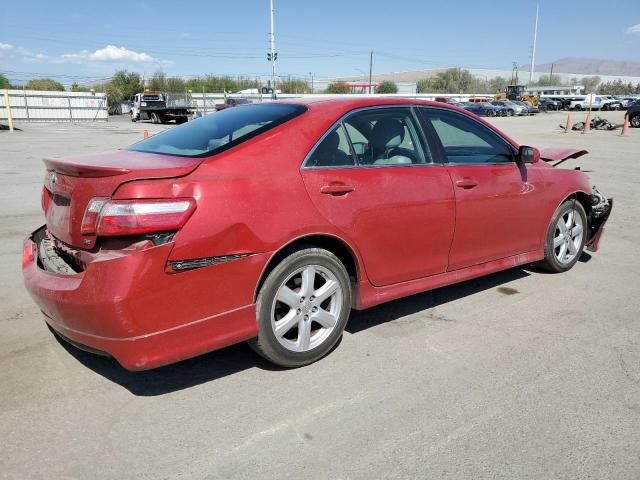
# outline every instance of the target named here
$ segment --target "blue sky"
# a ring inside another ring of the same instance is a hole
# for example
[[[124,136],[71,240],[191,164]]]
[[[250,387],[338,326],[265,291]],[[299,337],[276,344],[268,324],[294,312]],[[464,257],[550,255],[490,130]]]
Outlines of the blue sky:
[[[169,75],[224,74],[256,76],[270,74],[268,60],[269,0],[199,1],[139,1],[77,2],[58,0],[52,8],[50,0],[30,0],[28,9],[16,1],[4,4],[0,34],[0,71],[15,80],[30,78],[35,74],[54,76],[67,85],[75,80],[81,83],[110,76],[116,69],[125,68],[148,74],[160,68]],[[309,1],[275,0],[277,71],[283,75],[306,76],[312,71],[316,77],[364,75],[368,71],[369,51],[374,50],[374,72],[403,71],[453,66],[510,69],[512,61],[528,64],[536,0],[476,0],[432,1],[418,0],[368,1],[323,0]],[[541,0],[537,64],[565,57],[599,58],[640,61],[640,0]]]

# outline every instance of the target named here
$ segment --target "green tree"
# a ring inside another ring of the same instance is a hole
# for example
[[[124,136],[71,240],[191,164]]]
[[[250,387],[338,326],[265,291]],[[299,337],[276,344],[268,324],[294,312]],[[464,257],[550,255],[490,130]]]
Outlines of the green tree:
[[[187,90],[186,83],[182,78],[174,77],[168,77],[165,82],[165,90],[171,92],[184,92]]]
[[[0,89],[9,89],[11,86],[9,81],[6,77],[6,76],[0,73]]]
[[[32,79],[28,81],[25,87],[28,90],[58,91],[63,91],[65,90],[64,86],[60,83],[52,79],[46,78],[40,79]]]
[[[510,83],[505,77],[497,76],[488,80],[487,83],[486,93],[499,93],[504,92],[506,87]]]
[[[300,93],[310,93],[310,88],[309,83],[304,80],[298,79],[287,78],[277,83],[277,88],[283,93],[293,94]]]
[[[564,83],[561,76],[557,75],[541,75],[538,80],[530,85],[535,86],[555,86],[564,85]]]
[[[159,91],[166,90],[166,76],[163,71],[159,70],[154,73],[147,82],[147,86],[149,90]]]
[[[79,85],[77,82],[74,82],[71,86],[71,91],[74,92],[89,92],[92,90],[88,87]]]
[[[467,69],[451,68],[437,73],[435,76],[421,80],[417,83],[417,89],[418,93],[481,93],[486,88],[484,84],[481,80],[473,76]]]
[[[376,91],[376,93],[381,94],[393,94],[398,92],[398,88],[396,84],[394,82],[390,81],[383,81],[377,86]]]
[[[330,83],[323,93],[332,94],[348,94],[352,91],[351,87],[347,84],[341,81],[336,81],[338,82]]]
[[[580,80],[580,84],[584,86],[585,88],[585,92],[587,93],[591,93],[596,92],[598,86],[601,82],[601,80],[599,76],[595,76],[591,77],[584,77]]]
[[[109,104],[112,105],[121,101],[128,99],[137,93],[142,92],[143,86],[140,75],[135,72],[129,72],[126,70],[120,70],[115,73],[111,80],[105,84],[98,86],[97,84],[94,88],[98,91],[101,90],[106,92]]]

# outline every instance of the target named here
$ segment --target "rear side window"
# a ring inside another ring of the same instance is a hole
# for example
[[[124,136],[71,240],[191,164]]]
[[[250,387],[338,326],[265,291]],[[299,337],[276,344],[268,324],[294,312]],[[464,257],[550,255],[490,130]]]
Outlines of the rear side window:
[[[163,132],[133,145],[128,150],[143,152],[192,157],[205,156],[221,152],[263,133],[272,128],[292,119],[306,111],[306,107],[299,105],[271,103],[264,104],[253,104],[226,109]]]
[[[308,161],[307,166],[314,167],[330,167],[353,166],[355,163],[350,148],[348,139],[346,138],[344,126],[339,124],[330,131],[316,148]]]

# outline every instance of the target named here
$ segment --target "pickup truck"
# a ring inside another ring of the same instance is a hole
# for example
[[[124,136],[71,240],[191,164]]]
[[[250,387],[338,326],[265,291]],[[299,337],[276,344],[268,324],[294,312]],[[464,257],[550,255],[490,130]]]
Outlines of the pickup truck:
[[[582,98],[584,99],[575,100],[571,101],[570,108],[572,110],[588,110],[590,106],[588,98]],[[591,104],[591,110],[599,110],[603,109],[607,103],[605,99],[600,96],[596,96],[594,100]]]
[[[637,100],[629,106],[625,114],[626,117],[628,117],[631,126],[636,128],[640,128],[640,100]]]
[[[131,112],[131,121],[135,122],[139,120],[151,120],[153,124],[164,123],[173,119],[178,124],[185,123],[192,114],[191,105],[191,95],[184,93],[172,93],[152,91],[146,91],[143,93],[139,93],[134,96]]]

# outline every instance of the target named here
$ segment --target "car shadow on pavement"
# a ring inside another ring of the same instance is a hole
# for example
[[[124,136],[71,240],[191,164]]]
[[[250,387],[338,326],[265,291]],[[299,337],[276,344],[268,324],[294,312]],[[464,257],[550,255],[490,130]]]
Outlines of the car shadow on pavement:
[[[222,378],[252,368],[274,371],[283,370],[254,353],[246,344],[242,343],[174,364],[148,371],[132,372],[124,369],[114,359],[83,351],[56,336],[59,343],[76,359],[86,367],[109,380],[122,386],[136,396],[157,396],[185,389]],[[381,324],[496,287],[502,288],[502,293],[509,294],[519,293],[515,289],[501,285],[531,275],[520,267],[512,269],[386,303],[363,311],[353,311],[345,330],[353,334]]]
[[[157,396],[185,389],[205,383],[252,368],[276,371],[281,369],[265,360],[252,351],[245,343],[238,344],[174,364],[146,371],[136,372],[129,371],[120,366],[115,359],[84,351],[68,343],[64,340],[56,336],[57,340],[72,356],[86,367],[109,380],[122,386],[136,396]]]
[[[521,268],[512,268],[512,269],[441,288],[414,295],[390,302],[362,311],[353,311],[345,330],[353,334],[369,328],[401,318],[425,310],[434,308],[440,305],[466,297],[530,275],[527,271]],[[519,292],[514,288],[502,287],[502,292],[508,295]]]

